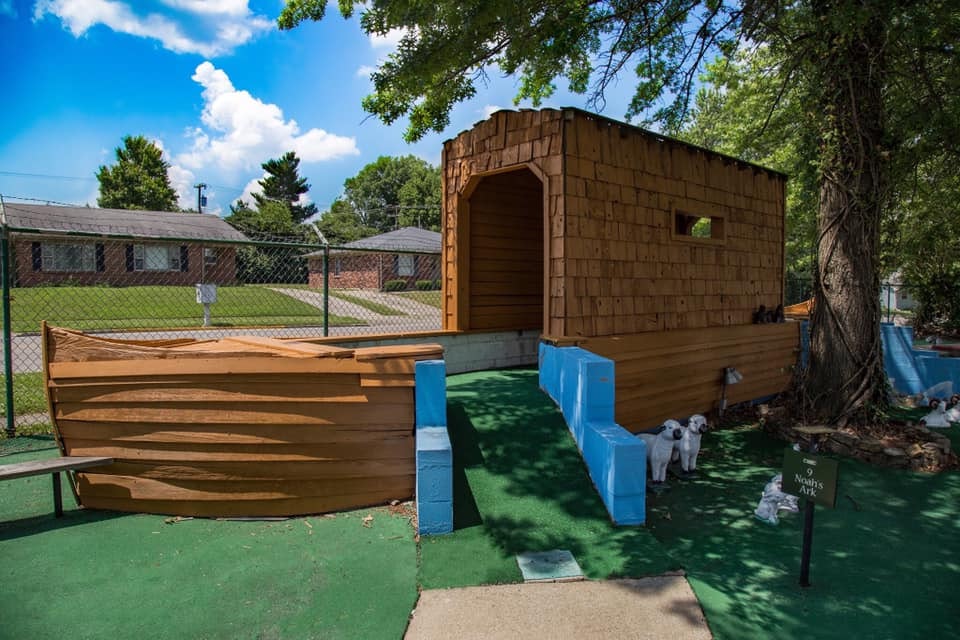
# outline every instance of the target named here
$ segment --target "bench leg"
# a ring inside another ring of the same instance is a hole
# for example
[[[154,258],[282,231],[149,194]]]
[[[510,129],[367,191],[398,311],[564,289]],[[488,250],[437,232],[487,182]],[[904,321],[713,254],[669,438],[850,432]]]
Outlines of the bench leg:
[[[60,518],[63,514],[61,490],[60,473],[58,472],[52,473],[53,483],[54,504],[55,516]]]

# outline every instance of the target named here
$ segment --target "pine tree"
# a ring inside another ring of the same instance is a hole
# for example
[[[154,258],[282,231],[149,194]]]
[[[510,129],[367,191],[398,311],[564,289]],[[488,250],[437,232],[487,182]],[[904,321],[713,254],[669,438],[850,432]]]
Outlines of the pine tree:
[[[314,203],[300,204],[301,196],[309,191],[310,187],[305,178],[301,177],[298,171],[300,160],[294,151],[290,151],[277,159],[272,159],[262,164],[262,168],[270,175],[259,181],[262,188],[262,193],[252,194],[258,209],[263,209],[265,204],[272,201],[279,201],[288,204],[294,223],[300,224],[318,212],[318,207]]]

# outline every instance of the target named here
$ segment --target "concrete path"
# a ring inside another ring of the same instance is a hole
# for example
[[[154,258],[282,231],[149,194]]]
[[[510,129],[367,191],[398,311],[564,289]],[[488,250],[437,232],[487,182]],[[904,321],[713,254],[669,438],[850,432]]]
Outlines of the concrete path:
[[[331,315],[346,316],[368,321],[372,318],[382,318],[383,316],[361,306],[330,295],[328,299],[328,311]],[[269,289],[310,305],[322,310],[323,306],[323,295],[321,291],[275,287],[269,287]]]
[[[352,289],[343,291],[348,295],[388,306],[403,312],[411,316],[424,317],[429,318],[434,316],[439,319],[440,311],[437,307],[425,304],[399,294],[385,293],[377,290],[365,289]]]
[[[574,640],[623,638],[659,640],[710,640],[712,636],[698,602],[685,578],[677,574],[652,578],[556,583],[531,583],[423,591],[412,616],[405,638],[409,640],[446,640],[450,639],[517,640],[527,639]]]

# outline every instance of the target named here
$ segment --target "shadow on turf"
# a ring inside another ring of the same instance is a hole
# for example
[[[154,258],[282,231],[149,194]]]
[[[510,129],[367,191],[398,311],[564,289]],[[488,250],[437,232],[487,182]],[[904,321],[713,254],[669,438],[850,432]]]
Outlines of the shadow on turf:
[[[648,502],[648,527],[684,565],[718,638],[766,638],[772,628],[785,637],[847,638],[851,637],[898,638],[938,636],[956,631],[950,619],[950,599],[943,594],[960,588],[960,567],[950,559],[957,556],[960,531],[960,476],[954,473],[936,476],[872,467],[856,461],[841,460],[836,509],[816,508],[811,571],[812,588],[803,589],[798,584],[802,535],[802,514],[784,514],[778,527],[756,521],[752,515],[765,483],[780,469],[785,443],[774,441],[757,429],[739,429],[705,436],[700,479],[691,483],[675,482],[673,490]]]
[[[638,577],[651,574],[652,563],[645,555],[653,541],[642,529],[613,526],[605,509],[590,480],[581,457],[560,413],[538,386],[538,372],[527,370],[504,370],[450,386],[448,396],[448,428],[453,449],[454,485],[454,522],[456,531],[480,525],[506,558],[523,551],[558,549],[570,550],[578,560],[586,559],[585,572],[590,569],[590,558],[604,557],[603,567],[616,566],[597,577]],[[504,515],[510,509],[495,509],[482,515],[467,478],[468,472],[476,467],[495,477],[499,488],[507,497],[532,498],[558,508],[564,514],[561,531],[551,530],[550,525],[522,513]],[[658,560],[654,571],[677,567],[675,562]]]
[[[127,513],[86,509],[65,511],[63,517],[57,518],[52,514],[39,515],[16,520],[0,521],[0,541],[16,539],[87,524],[111,520],[121,517],[132,515]]]
[[[816,509],[810,589],[798,586],[803,514],[783,514],[779,526],[770,526],[752,517],[764,486],[781,468],[786,443],[775,441],[755,427],[742,427],[707,434],[700,460],[698,480],[671,480],[671,491],[647,498],[647,527],[664,547],[660,551],[684,567],[717,638],[815,637],[820,638],[883,638],[944,637],[956,632],[954,597],[960,586],[960,473],[948,472],[938,476],[871,467],[857,461],[841,460],[837,507]],[[505,496],[532,497],[555,505],[587,527],[608,520],[559,412],[539,394],[536,371],[504,371],[450,386],[450,427],[458,480],[455,501],[468,502],[457,527],[478,523],[481,515],[466,479],[473,466],[497,477]],[[591,538],[576,538],[549,530],[534,518],[483,514],[482,527],[505,556],[525,550],[567,548],[580,560],[598,552],[598,546],[625,559],[619,576],[649,576],[647,559],[635,553],[635,530],[610,527]]]

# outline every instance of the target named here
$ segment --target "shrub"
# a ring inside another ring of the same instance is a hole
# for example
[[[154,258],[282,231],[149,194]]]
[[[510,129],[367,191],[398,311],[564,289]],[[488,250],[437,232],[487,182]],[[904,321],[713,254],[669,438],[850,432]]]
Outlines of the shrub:
[[[402,291],[407,288],[407,284],[406,280],[394,279],[396,280],[389,280],[385,281],[383,287],[384,291],[390,292],[397,291]]]
[[[435,289],[435,281],[431,280],[417,280],[415,285],[416,289],[422,291],[427,291]]]

